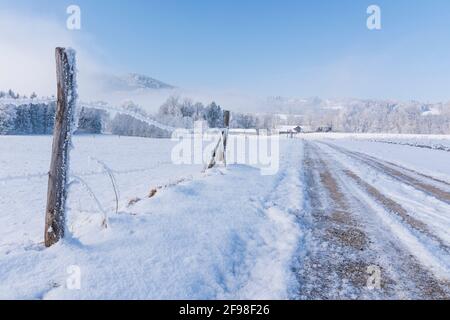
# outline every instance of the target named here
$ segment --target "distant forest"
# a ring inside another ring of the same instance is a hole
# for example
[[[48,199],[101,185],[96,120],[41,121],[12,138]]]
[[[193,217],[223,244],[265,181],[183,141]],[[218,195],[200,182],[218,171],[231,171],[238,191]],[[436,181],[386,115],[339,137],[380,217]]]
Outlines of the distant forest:
[[[125,102],[121,107],[131,114],[138,114],[166,125],[178,128],[193,128],[195,121],[203,120],[211,128],[219,128],[223,126],[223,111],[220,105],[213,102],[206,106],[201,103],[195,103],[188,99],[181,99],[177,97],[170,97],[160,108],[157,114],[148,114],[141,108],[132,102]],[[80,105],[77,116],[78,125],[76,133],[82,133],[97,134],[106,133],[118,135],[163,138],[170,137],[170,132],[137,119],[131,115],[118,113],[113,115],[103,110],[84,107]],[[36,103],[30,102],[25,104],[15,103],[3,103],[0,98],[0,135],[33,135],[52,134],[56,107],[56,103]],[[239,128],[265,128],[270,129],[274,127],[271,116],[260,116],[247,114],[233,113],[232,127]],[[0,97],[18,100],[26,97],[15,93],[11,90],[5,93],[0,91]],[[33,94],[31,98],[37,97]]]
[[[282,125],[301,125],[316,128],[327,126],[338,132],[375,133],[445,134],[450,134],[450,107],[444,104],[426,105],[415,102],[407,103],[398,103],[360,100],[338,109],[329,109],[318,106],[313,108],[301,108],[297,114],[251,114],[232,112],[231,128],[273,130]],[[0,135],[39,135],[52,133],[55,115],[55,103],[34,103],[30,100],[26,103],[20,104],[20,99],[27,98],[10,90],[6,92],[0,91]],[[223,124],[223,108],[214,101],[207,105],[194,101],[173,96],[168,98],[156,114],[149,114],[140,107],[131,101],[123,103],[121,107],[131,114],[138,114],[156,121],[162,124],[178,128],[193,128],[195,121],[203,120],[211,128],[220,128]],[[137,119],[130,115],[118,113],[113,114],[103,110],[87,108],[80,105],[77,115],[78,123],[77,133],[99,134],[103,133],[119,135],[164,138],[170,137],[170,132]],[[11,99],[15,99],[19,103],[7,103]],[[35,93],[30,95],[31,99],[38,97]]]

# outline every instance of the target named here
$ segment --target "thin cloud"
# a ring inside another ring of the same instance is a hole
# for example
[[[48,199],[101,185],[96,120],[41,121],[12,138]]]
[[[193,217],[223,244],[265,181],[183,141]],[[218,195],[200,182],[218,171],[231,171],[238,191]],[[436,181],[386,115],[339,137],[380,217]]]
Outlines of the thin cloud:
[[[0,12],[0,34],[1,44],[0,67],[0,89],[12,89],[23,94],[29,94],[34,91],[40,95],[55,95],[56,87],[55,64],[54,51],[57,46],[72,47],[77,50],[78,60],[80,91],[88,93],[94,84],[90,79],[93,73],[101,72],[104,67],[100,64],[90,55],[90,51],[76,39],[74,31],[70,31],[64,28],[64,24],[33,16],[27,16],[14,12]]]

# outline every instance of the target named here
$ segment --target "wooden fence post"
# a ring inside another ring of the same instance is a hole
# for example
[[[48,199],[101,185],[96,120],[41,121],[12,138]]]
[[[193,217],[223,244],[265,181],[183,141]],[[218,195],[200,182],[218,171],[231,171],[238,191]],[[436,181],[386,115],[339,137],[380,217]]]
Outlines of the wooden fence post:
[[[69,150],[71,146],[71,134],[77,96],[76,89],[76,76],[75,53],[72,49],[56,48],[57,99],[51,162],[49,175],[45,225],[45,246],[50,247],[64,237],[65,229],[65,205],[67,193],[67,185],[69,169]]]
[[[227,163],[226,158],[227,147],[228,133],[230,125],[230,111],[225,110],[224,113],[224,122],[223,141],[223,154],[224,164],[226,167]]]
[[[229,127],[230,119],[230,111],[224,111],[223,116],[224,116],[223,121],[224,119],[224,129],[222,130],[221,137],[213,151],[211,161],[210,159],[209,165],[205,168],[209,169],[213,168],[216,164],[217,163],[217,159],[215,158],[223,159],[224,164],[226,167],[226,151],[228,136]],[[223,154],[218,154],[220,146],[222,146],[222,150]]]

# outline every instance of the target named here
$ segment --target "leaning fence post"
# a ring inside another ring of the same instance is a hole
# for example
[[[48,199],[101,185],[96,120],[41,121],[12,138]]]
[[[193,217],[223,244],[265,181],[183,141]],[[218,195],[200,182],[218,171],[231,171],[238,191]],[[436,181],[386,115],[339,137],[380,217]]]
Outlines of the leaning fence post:
[[[224,129],[222,134],[223,136],[223,140],[222,138],[223,144],[223,154],[224,164],[226,167],[227,163],[226,158],[227,146],[228,134],[230,123],[230,111],[225,110],[224,113]]]
[[[216,165],[217,159],[223,160],[225,167],[226,165],[226,151],[228,136],[229,127],[230,119],[230,112],[228,111],[224,111],[223,116],[224,116],[223,121],[224,119],[224,128],[221,133],[221,136],[216,146],[213,151],[211,159],[208,166],[204,169],[210,169],[214,167]],[[221,153],[218,153],[220,149],[219,149],[221,145],[222,147]]]
[[[64,237],[65,227],[65,205],[67,193],[67,184],[69,168],[69,150],[71,146],[71,134],[77,96],[76,89],[76,76],[75,53],[72,49],[56,48],[57,99],[56,112],[53,139],[51,162],[49,174],[47,200],[45,224],[45,246],[50,247]]]

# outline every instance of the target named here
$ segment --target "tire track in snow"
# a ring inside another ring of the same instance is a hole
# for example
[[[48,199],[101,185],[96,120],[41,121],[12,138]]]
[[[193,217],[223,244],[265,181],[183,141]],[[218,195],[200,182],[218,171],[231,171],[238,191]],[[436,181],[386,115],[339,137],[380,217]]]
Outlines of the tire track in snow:
[[[366,190],[367,193],[371,194],[374,199],[389,211],[396,214],[414,229],[418,231],[439,244],[440,247],[448,254],[450,254],[450,248],[443,233],[437,234],[431,230],[424,217],[413,217],[409,211],[405,209],[405,207],[384,194],[375,188],[375,186],[369,184],[364,181],[352,170],[346,170],[345,174]],[[423,190],[418,188],[411,184],[405,182],[401,179],[397,178],[390,173],[384,171],[383,167],[375,166],[370,162],[366,162],[359,157],[352,156],[353,153],[345,149],[326,143],[321,142],[322,144],[344,155],[376,170],[375,171],[393,179],[401,184],[405,184],[413,188],[419,192],[424,192]],[[438,217],[441,223],[445,223],[445,219]],[[436,195],[431,195],[435,198],[440,201]],[[430,195],[428,191],[424,194]]]
[[[440,247],[448,254],[450,254],[450,248],[444,244],[442,240],[434,234],[432,232],[425,223],[415,218],[408,214],[407,210],[404,209],[402,205],[389,198],[386,196],[373,186],[366,182],[357,175],[351,170],[345,169],[344,173],[358,185],[378,203],[388,211],[393,213],[397,215],[407,224],[412,228],[424,234],[428,237],[439,243]]]
[[[308,233],[306,244],[308,252],[301,260],[302,266],[298,274],[300,286],[300,299],[348,299],[375,298],[377,294],[368,290],[366,285],[368,277],[366,273],[368,266],[378,264],[376,258],[369,251],[370,240],[361,224],[352,213],[351,203],[344,194],[338,182],[334,177],[327,166],[310,143],[305,143],[304,173],[306,206],[308,213],[303,222],[307,225]],[[392,295],[387,284],[392,281],[385,277],[382,289],[385,295]]]
[[[359,190],[354,189],[354,194],[360,197],[360,199],[372,208],[372,213],[379,216],[380,220],[380,225],[384,225],[390,229],[389,231],[404,249],[409,253],[409,257],[413,263],[411,269],[416,271],[407,273],[404,275],[418,282],[417,286],[423,290],[425,294],[420,298],[431,299],[450,299],[450,280],[448,267],[441,258],[443,256],[438,256],[417,237],[404,223],[404,221],[399,221],[392,216],[392,211],[389,207],[385,207],[377,201],[377,194],[372,194],[371,190],[364,189],[364,186],[358,185]],[[392,255],[389,259],[400,259],[401,256]],[[406,257],[405,253],[401,254]]]
[[[402,246],[398,245],[398,239],[389,226],[380,223],[377,217],[378,213],[369,203],[361,200],[348,184],[349,178],[337,163],[326,158],[318,147],[311,143],[306,143],[306,150],[305,165],[307,169],[305,177],[307,184],[306,195],[309,200],[309,208],[312,217],[310,245],[312,249],[304,262],[304,269],[300,274],[300,281],[308,290],[303,292],[302,296],[308,299],[363,298],[402,298],[443,299],[449,297],[449,288],[447,282],[438,280]],[[356,226],[366,239],[365,246],[362,251],[358,252],[348,248],[358,248],[362,242],[356,236],[347,243],[343,242],[341,246],[331,243],[323,230],[327,228],[345,228],[346,224]],[[362,280],[366,278],[364,267],[371,264],[380,266],[382,270],[382,288],[377,292],[368,292]],[[342,282],[350,278],[351,286],[343,287]],[[344,259],[350,267],[344,267],[339,263]],[[355,269],[355,261],[359,262],[359,267]],[[338,217],[337,221],[333,220],[333,216]],[[334,279],[330,274],[338,275]],[[325,249],[320,248],[326,243]],[[359,282],[354,280],[359,278]]]
[[[441,201],[450,204],[450,191],[444,190],[450,186],[447,182],[433,178],[427,175],[421,174],[405,168],[396,165],[384,163],[380,160],[370,156],[357,152],[353,152],[329,143],[321,142],[324,144],[337,151],[362,162],[367,165],[399,181],[425,193],[432,196]],[[423,181],[413,175],[418,175],[422,177]],[[439,184],[443,187],[438,187],[437,184]],[[428,180],[428,182],[424,181]]]

